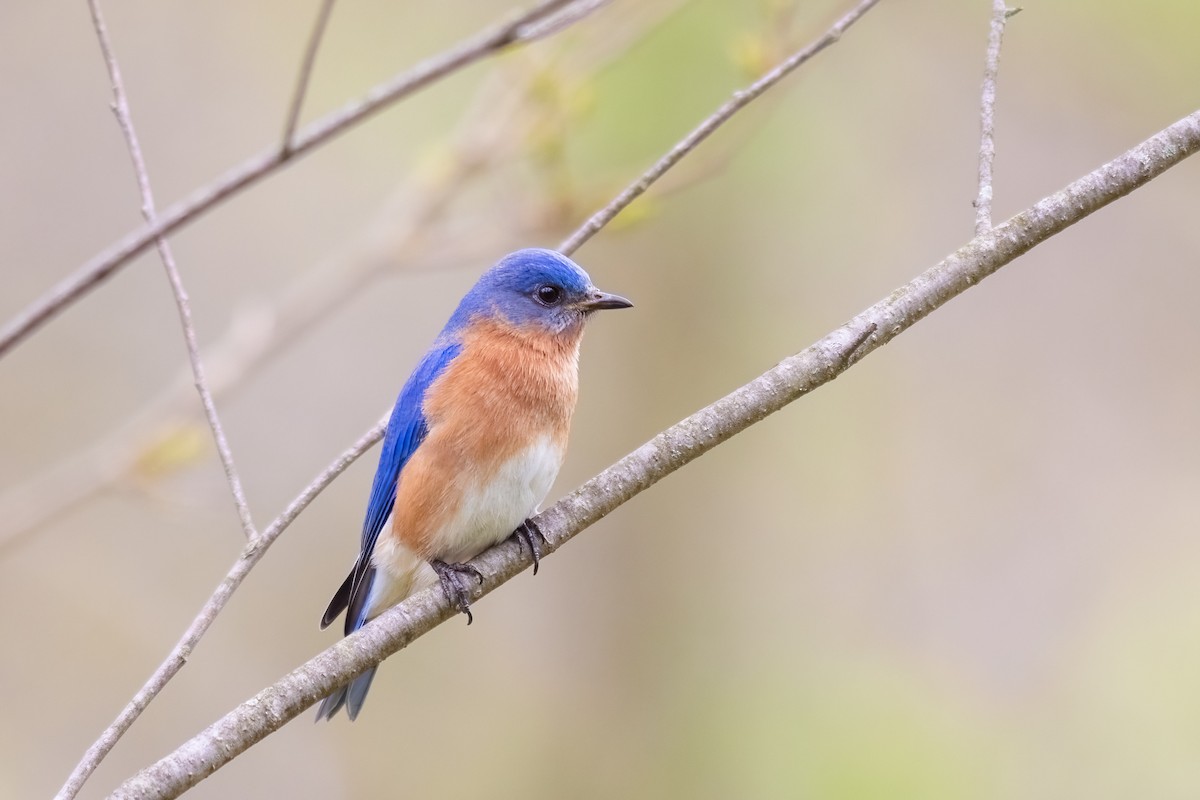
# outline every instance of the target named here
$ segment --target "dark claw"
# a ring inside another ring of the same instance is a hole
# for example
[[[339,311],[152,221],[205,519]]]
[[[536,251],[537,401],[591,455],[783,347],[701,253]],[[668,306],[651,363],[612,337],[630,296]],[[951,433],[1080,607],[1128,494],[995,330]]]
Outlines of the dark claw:
[[[469,588],[462,583],[463,574],[474,576],[480,585],[483,581],[483,575],[479,570],[470,564],[462,563],[449,563],[436,559],[429,562],[438,576],[443,592],[451,604],[468,617],[468,626],[473,622],[473,615],[470,609],[471,595]]]
[[[520,526],[515,529],[513,536],[520,542],[526,545],[530,550],[534,564],[533,574],[537,575],[540,563],[541,549],[538,540],[546,541],[537,525],[530,519],[526,519]]]

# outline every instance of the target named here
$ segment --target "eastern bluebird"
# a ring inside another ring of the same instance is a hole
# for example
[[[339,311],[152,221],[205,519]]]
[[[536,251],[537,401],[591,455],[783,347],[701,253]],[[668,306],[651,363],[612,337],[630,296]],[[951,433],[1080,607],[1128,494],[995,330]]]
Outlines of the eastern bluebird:
[[[630,307],[628,299],[596,290],[586,273],[569,258],[550,250],[528,249],[510,254],[485,273],[463,299],[432,346],[404,385],[390,418],[367,509],[359,557],[322,616],[323,629],[346,610],[345,631],[347,635],[418,590],[439,581],[448,599],[471,620],[470,597],[463,576],[482,577],[464,562],[511,535],[518,536],[533,552],[536,573],[539,556],[536,528],[529,520],[549,490],[562,463],[577,395],[579,347],[585,321],[593,311]],[[374,667],[323,700],[317,718],[331,719],[344,705],[351,720],[358,715],[374,675]]]

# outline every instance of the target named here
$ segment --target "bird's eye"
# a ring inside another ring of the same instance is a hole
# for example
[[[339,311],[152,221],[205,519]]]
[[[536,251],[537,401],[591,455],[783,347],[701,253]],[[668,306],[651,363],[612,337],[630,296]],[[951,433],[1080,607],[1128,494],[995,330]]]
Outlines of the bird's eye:
[[[546,284],[538,287],[535,291],[535,297],[538,302],[545,306],[553,306],[558,304],[562,298],[562,290],[558,287]]]

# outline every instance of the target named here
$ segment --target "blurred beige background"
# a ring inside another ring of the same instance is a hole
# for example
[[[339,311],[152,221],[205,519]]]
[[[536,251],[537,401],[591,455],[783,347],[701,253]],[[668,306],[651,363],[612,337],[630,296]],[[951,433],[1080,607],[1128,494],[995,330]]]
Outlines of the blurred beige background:
[[[1200,162],[1192,161],[1045,244],[826,387],[671,477],[478,606],[476,625],[448,624],[384,665],[357,723],[296,721],[193,791],[192,797],[1186,798],[1200,796],[1200,333],[1193,300],[1200,291]],[[767,63],[819,34],[849,3],[694,2],[672,5],[622,0],[560,37],[472,68],[368,122],[172,237],[203,344],[270,335],[271,308],[333,292],[296,287],[352,284],[344,303],[320,308],[218,401],[260,527],[383,412],[464,289],[498,255],[522,245],[552,245]],[[599,285],[635,299],[637,310],[598,320],[587,336],[572,450],[553,495],[563,494],[661,429],[800,349],[971,238],[980,86],[989,1],[885,0],[843,39],[707,145],[662,188],[576,254]],[[138,464],[111,487],[0,551],[1,659],[0,797],[47,797],[164,656],[239,552],[243,537],[205,430],[157,428]],[[1032,2],[1008,25],[999,84],[996,218],[1008,217],[1198,107],[1200,6],[1186,0]],[[5,319],[140,221],[135,185],[83,3],[0,3],[0,317]],[[174,201],[276,139],[317,2],[105,2],[160,206]],[[0,362],[0,486],[9,493],[120,427],[175,382],[186,360],[163,268],[152,254],[140,258]],[[353,558],[376,450],[328,489],[270,551],[175,680],[94,775],[83,796],[96,797],[337,638],[316,621]],[[343,2],[337,4],[305,111],[309,121],[507,12],[509,2]],[[459,182],[455,129],[485,137],[479,177]]]

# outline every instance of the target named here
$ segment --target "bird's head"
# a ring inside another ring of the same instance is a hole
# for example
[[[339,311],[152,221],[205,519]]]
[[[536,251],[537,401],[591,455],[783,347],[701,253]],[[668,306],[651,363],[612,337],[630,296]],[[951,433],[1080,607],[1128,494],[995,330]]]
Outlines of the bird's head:
[[[518,327],[538,327],[551,334],[577,333],[588,316],[594,311],[629,307],[633,304],[625,298],[598,290],[592,283],[586,272],[565,255],[545,249],[524,249],[508,255],[485,273],[463,299],[451,320],[450,327],[460,327],[475,317],[499,317]]]

